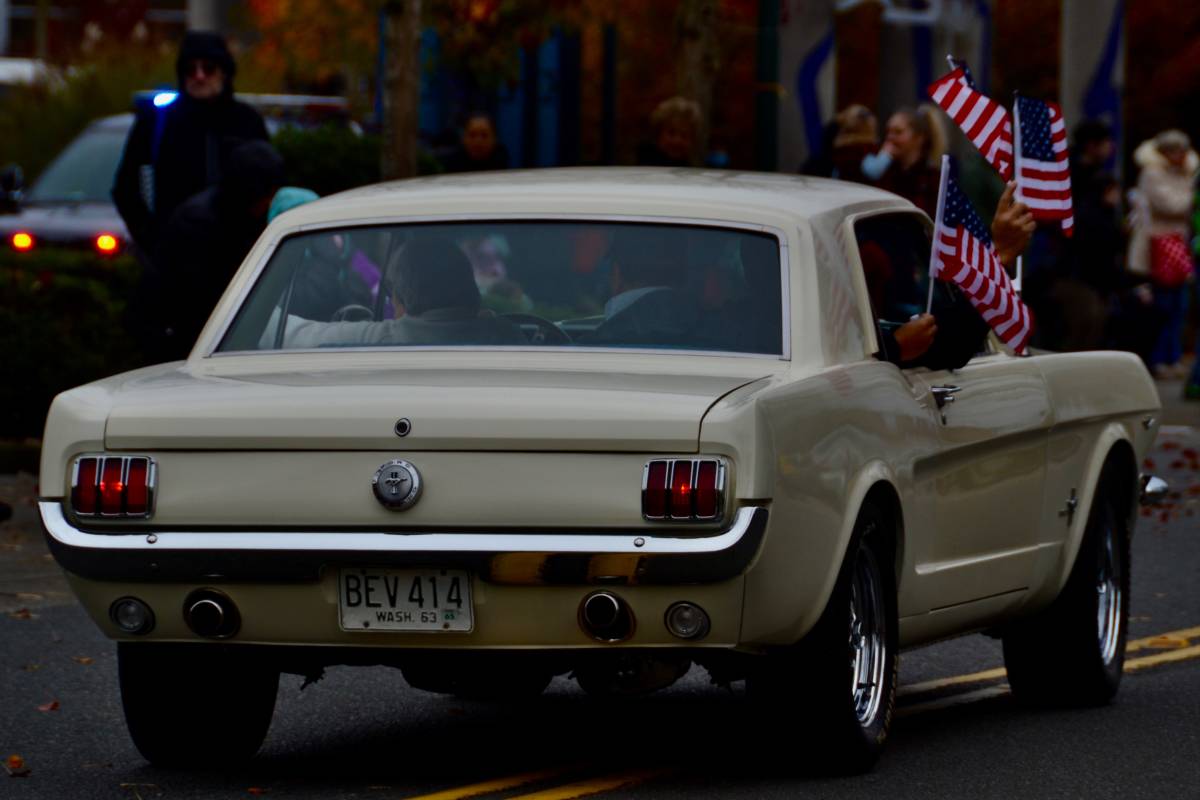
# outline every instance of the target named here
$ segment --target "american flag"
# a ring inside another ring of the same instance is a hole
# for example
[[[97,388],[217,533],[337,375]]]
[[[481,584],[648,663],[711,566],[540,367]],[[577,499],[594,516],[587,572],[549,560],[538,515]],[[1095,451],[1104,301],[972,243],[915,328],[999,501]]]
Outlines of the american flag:
[[[1012,178],[1013,145],[1013,133],[1009,114],[1003,106],[976,90],[969,71],[964,62],[956,62],[958,67],[929,86],[928,94],[955,122],[1006,182]]]
[[[938,221],[935,272],[937,278],[953,282],[961,288],[976,309],[1002,340],[1016,352],[1021,353],[1034,327],[1030,311],[1021,300],[996,253],[989,233],[951,174],[947,180],[942,214]]]
[[[1018,96],[1016,102],[1016,112],[1019,125],[1020,156],[1018,160],[1017,198],[1029,207],[1036,220],[1060,220],[1064,233],[1069,236],[1073,233],[1073,217],[1066,127],[1061,110],[1057,104]]]

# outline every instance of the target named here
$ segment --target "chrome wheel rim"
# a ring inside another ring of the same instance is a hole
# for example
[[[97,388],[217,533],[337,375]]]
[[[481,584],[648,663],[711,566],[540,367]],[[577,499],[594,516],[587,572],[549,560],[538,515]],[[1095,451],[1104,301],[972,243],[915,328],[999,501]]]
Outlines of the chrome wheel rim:
[[[1122,627],[1121,610],[1122,606],[1121,565],[1118,557],[1115,531],[1113,524],[1107,523],[1103,530],[1103,541],[1099,561],[1097,577],[1097,620],[1098,638],[1103,662],[1108,665],[1116,657]]]
[[[882,594],[882,583],[877,563],[871,551],[864,547],[859,552],[855,562],[851,585],[849,638],[851,665],[851,693],[856,716],[860,725],[867,727],[875,720],[881,704],[884,688],[884,671],[887,652],[884,605]]]

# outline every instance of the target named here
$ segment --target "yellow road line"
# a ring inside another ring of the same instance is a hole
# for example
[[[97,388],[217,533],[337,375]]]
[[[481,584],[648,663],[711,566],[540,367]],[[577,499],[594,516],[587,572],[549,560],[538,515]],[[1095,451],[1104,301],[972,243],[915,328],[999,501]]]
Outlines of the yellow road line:
[[[896,712],[896,717],[904,717],[970,703],[1010,694],[1010,686],[1005,683],[1000,685],[987,687],[959,694],[952,695],[935,700],[898,708]]]
[[[1161,652],[1153,655],[1144,656],[1126,661],[1124,669],[1129,672],[1166,663],[1186,660],[1200,657],[1200,644],[1188,647]]]
[[[1001,667],[975,673],[960,675],[947,678],[931,680],[898,687],[897,692],[898,697],[921,694],[938,689],[963,684],[984,682],[1006,677],[1006,670]]]
[[[545,770],[528,772],[482,782],[410,798],[408,800],[460,800],[513,789],[530,784],[558,777],[574,767],[563,766]]]
[[[921,694],[948,687],[965,684],[986,682],[1006,677],[1006,672],[1003,666],[979,672],[932,680],[898,687],[897,696],[902,697]],[[1150,648],[1164,640],[1178,640],[1187,643],[1191,638],[1200,637],[1200,626],[1162,633],[1128,642],[1126,649],[1126,654]],[[1185,651],[1181,649],[1172,652],[1180,653]],[[1183,660],[1181,659],[1165,659],[1169,660]]]
[[[1011,690],[1007,682],[959,694],[955,694],[935,700],[902,707],[897,710],[897,716],[902,717],[984,700],[1009,694]],[[1139,670],[1164,664],[1200,658],[1200,644],[1187,647],[1169,650],[1126,660],[1123,672],[1135,672]],[[1002,677],[1004,669],[988,671],[999,672]]]
[[[570,800],[616,790],[645,782],[665,775],[676,770],[665,768],[657,768],[632,771],[594,778],[515,797],[510,800]]]

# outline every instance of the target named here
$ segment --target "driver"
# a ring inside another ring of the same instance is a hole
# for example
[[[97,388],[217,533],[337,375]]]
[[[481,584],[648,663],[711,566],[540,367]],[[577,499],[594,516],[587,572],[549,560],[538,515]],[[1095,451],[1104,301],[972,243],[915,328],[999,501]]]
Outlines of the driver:
[[[394,254],[385,271],[385,283],[389,286],[397,318],[379,321],[320,322],[288,314],[282,340],[283,349],[306,349],[333,346],[345,347],[398,344],[415,345],[523,345],[529,343],[518,328],[483,309],[470,262],[460,248],[443,238],[418,238],[407,243]],[[266,327],[259,346],[265,350],[274,347],[279,313],[277,309]]]
[[[660,230],[641,231],[623,231],[612,250],[611,295],[604,307],[604,320],[588,338],[591,343],[620,344],[667,344],[685,340],[700,322],[701,310],[698,298],[686,289],[687,267],[685,259],[686,241],[663,235]]]

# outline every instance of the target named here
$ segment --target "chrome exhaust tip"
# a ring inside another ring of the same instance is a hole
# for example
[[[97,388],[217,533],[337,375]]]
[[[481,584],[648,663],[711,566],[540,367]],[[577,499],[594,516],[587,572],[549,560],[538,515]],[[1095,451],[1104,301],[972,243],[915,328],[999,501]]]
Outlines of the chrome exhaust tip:
[[[617,642],[627,639],[633,634],[634,620],[631,609],[619,596],[607,591],[598,591],[587,596],[581,603],[579,611],[579,623],[584,632],[594,639],[604,642]]]
[[[226,594],[213,589],[198,589],[189,594],[184,603],[184,618],[187,625],[195,634],[207,638],[228,638],[236,634],[240,627],[240,615],[235,604]]]

